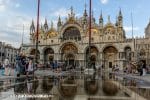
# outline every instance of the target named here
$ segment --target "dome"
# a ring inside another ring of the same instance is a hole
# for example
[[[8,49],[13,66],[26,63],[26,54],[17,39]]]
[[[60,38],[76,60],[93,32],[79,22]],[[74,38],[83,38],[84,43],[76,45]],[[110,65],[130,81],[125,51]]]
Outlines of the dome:
[[[114,25],[110,22],[106,24],[104,28],[111,27],[115,28],[114,27]]]
[[[115,32],[115,28],[113,24],[111,23],[107,23],[104,28],[104,33],[108,34],[112,34],[110,33],[114,34]]]
[[[46,33],[47,35],[47,37],[54,37],[58,35],[56,34],[58,34],[56,30],[52,28],[53,29],[51,29]]]
[[[91,34],[94,35],[98,34],[99,32],[100,31],[96,28],[92,28],[91,30]],[[87,30],[86,34],[88,37],[89,33],[89,30]]]

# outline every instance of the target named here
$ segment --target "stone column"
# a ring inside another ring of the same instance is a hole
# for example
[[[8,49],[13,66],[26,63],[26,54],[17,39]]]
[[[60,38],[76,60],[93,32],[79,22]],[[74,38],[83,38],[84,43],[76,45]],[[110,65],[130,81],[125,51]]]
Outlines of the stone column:
[[[81,66],[85,67],[84,58],[84,53],[80,53],[78,56],[79,64],[81,68]]]
[[[42,52],[40,55],[39,63],[44,64],[44,54]]]
[[[104,53],[100,52],[99,57],[99,64],[102,65],[103,61],[103,59],[102,54]]]

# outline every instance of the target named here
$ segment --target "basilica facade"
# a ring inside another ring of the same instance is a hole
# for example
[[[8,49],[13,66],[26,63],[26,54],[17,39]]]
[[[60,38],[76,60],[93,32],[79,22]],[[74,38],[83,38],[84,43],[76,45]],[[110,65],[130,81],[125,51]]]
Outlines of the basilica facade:
[[[145,37],[141,38],[126,38],[125,29],[124,31],[123,22],[123,16],[121,10],[119,11],[117,15],[116,22],[112,23],[110,19],[110,16],[108,16],[108,20],[105,25],[102,14],[103,13],[100,14],[98,23],[96,23],[94,16],[93,14],[92,16],[91,27],[91,42],[90,51],[89,48],[89,16],[86,9],[84,9],[83,14],[80,18],[76,18],[74,10],[71,6],[70,12],[67,17],[65,21],[62,21],[60,16],[58,17],[57,28],[54,27],[52,21],[50,27],[48,24],[47,19],[45,19],[45,23],[41,26],[39,34],[38,48],[37,53],[38,51],[38,62],[43,64],[46,63],[57,61],[58,62],[63,62],[67,65],[72,65],[80,67],[82,66],[86,68],[88,60],[90,59],[90,60],[94,66],[102,65],[106,68],[112,68],[113,65],[118,65],[121,69],[127,65],[133,62],[137,62],[141,61],[145,63],[146,64],[150,64],[150,22],[148,25],[145,30]],[[36,29],[33,20],[32,23],[30,27],[30,43],[28,44],[23,44],[22,46],[22,50],[26,55],[27,56],[31,56],[35,57],[36,47],[35,49],[36,39]],[[90,58],[89,56],[90,53]]]

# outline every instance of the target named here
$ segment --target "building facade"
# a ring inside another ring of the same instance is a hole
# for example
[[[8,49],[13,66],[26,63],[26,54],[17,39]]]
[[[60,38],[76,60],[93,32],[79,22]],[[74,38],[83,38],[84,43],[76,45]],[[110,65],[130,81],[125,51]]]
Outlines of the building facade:
[[[4,61],[7,57],[10,62],[11,63],[15,63],[16,61],[16,55],[17,55],[19,51],[20,50],[16,48],[11,46],[12,45],[7,44],[3,42],[0,42],[0,62],[2,65]]]
[[[149,23],[145,31],[146,37],[147,38],[126,38],[125,29],[124,31],[123,24],[123,16],[121,10],[119,12],[115,23],[111,23],[110,16],[108,16],[108,20],[106,24],[104,24],[102,13],[100,15],[99,19],[99,23],[96,23],[94,16],[92,14],[92,18],[91,25],[92,23],[91,34],[91,48],[89,51],[89,16],[87,13],[86,9],[84,9],[83,14],[84,15],[79,18],[78,19],[75,15],[73,8],[71,6],[70,14],[69,12],[68,16],[65,21],[62,22],[62,21],[59,15],[57,26],[57,28],[54,28],[52,21],[50,28],[46,19],[44,25],[41,25],[40,31],[39,34],[39,40],[38,42],[39,44],[37,52],[38,52],[38,59],[40,63],[46,63],[50,62],[55,61],[65,62],[68,65],[73,65],[86,67],[87,65],[88,60],[90,59],[92,64],[95,66],[100,65],[104,65],[105,68],[110,68],[114,65],[118,65],[121,69],[122,68],[131,62],[135,62],[142,61],[146,64],[150,64],[150,53],[149,55],[150,49],[150,25]],[[35,57],[35,53],[36,51],[35,47],[36,39],[36,29],[33,20],[32,23],[30,27],[30,43],[28,44],[23,44],[22,49],[22,50],[27,56],[31,56]]]

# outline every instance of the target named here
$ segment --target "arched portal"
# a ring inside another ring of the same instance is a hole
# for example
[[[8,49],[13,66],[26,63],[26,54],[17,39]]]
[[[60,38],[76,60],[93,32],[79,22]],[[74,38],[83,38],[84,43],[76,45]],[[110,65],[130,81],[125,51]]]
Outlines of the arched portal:
[[[127,46],[124,48],[124,52],[125,56],[124,54],[125,60],[125,61],[123,65],[125,66],[129,66],[129,65],[131,62],[131,47]]]
[[[86,53],[86,66],[88,66],[89,62],[90,59],[90,65],[93,69],[94,68],[96,67],[96,63],[98,58],[98,50],[95,46],[91,46],[90,51],[89,53],[89,47],[87,48]]]
[[[129,47],[125,47],[124,51],[125,53],[125,58],[127,61],[131,61],[131,48]]]
[[[76,56],[78,52],[78,51],[77,47],[72,43],[68,43],[64,45],[61,51],[61,58],[64,62],[65,61],[66,66],[76,66],[76,59],[77,61]]]
[[[51,48],[47,48],[46,50],[45,48],[44,55],[44,63],[52,63],[54,59],[54,50]]]
[[[35,60],[36,53],[36,49],[32,49],[30,52],[30,57],[34,58]],[[37,51],[37,55],[38,61],[40,58],[40,53],[38,49]]]
[[[103,64],[105,68],[112,68],[112,66],[116,64],[117,60],[117,55],[118,51],[115,47],[111,46],[106,47],[103,51],[103,60],[104,60]]]

